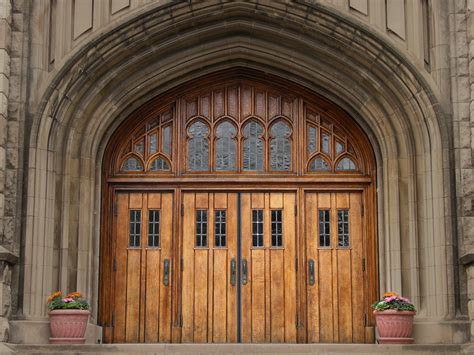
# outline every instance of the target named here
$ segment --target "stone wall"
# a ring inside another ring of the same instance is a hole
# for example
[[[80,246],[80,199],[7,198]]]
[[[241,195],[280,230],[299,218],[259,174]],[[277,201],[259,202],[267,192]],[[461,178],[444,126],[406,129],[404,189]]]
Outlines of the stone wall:
[[[472,162],[474,109],[470,106],[474,93],[474,27],[470,12],[474,7],[474,0],[432,1],[429,49],[425,52],[421,1],[386,0],[308,1],[182,2],[131,0],[32,1],[0,0],[0,243],[0,301],[5,303],[3,318],[9,316],[10,274],[17,255],[22,252],[22,269],[14,266],[12,283],[15,318],[45,320],[44,297],[56,288],[80,288],[97,304],[101,155],[112,130],[137,106],[162,91],[207,72],[236,65],[245,65],[293,80],[331,98],[349,112],[368,131],[378,156],[379,186],[380,289],[401,291],[413,298],[420,310],[418,320],[426,325],[420,336],[431,342],[462,342],[464,336],[447,331],[446,321],[462,320],[466,313],[467,297],[474,301],[474,294],[467,290],[465,269],[458,273],[458,255],[468,264],[474,247],[473,169]],[[255,49],[259,56],[248,56]],[[223,42],[219,36],[229,33]]]

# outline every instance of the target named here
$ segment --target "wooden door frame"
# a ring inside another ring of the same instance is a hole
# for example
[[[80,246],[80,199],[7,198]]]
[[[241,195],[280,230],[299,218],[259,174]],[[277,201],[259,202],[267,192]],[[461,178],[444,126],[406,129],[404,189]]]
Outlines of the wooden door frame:
[[[296,223],[296,253],[298,260],[296,279],[298,319],[297,330],[297,343],[306,343],[307,339],[306,319],[306,285],[304,211],[301,205],[307,192],[335,192],[360,191],[363,211],[363,251],[365,259],[366,271],[364,293],[369,301],[365,305],[366,342],[373,342],[373,328],[374,321],[371,310],[370,304],[378,298],[378,251],[376,231],[377,222],[375,190],[374,183],[359,182],[350,186],[332,183],[324,184],[310,184],[306,183],[290,186],[284,184],[276,185],[265,183],[240,186],[236,184],[226,184],[226,186],[212,186],[208,183],[204,183],[200,186],[184,184],[153,184],[147,183],[119,184],[115,183],[107,184],[103,199],[101,251],[99,281],[100,292],[99,301],[99,322],[104,328],[104,337],[105,341],[111,341],[112,311],[112,305],[107,301],[114,289],[113,272],[113,263],[115,243],[112,238],[115,221],[115,197],[117,193],[136,192],[172,192],[174,197],[174,215],[178,217],[173,220],[173,236],[178,232],[179,237],[172,240],[172,270],[179,270],[171,274],[172,298],[180,301],[174,303],[171,311],[172,327],[172,342],[181,342],[182,272],[181,260],[183,249],[181,214],[182,195],[186,192],[215,192],[224,191],[249,192],[294,191],[298,207]]]

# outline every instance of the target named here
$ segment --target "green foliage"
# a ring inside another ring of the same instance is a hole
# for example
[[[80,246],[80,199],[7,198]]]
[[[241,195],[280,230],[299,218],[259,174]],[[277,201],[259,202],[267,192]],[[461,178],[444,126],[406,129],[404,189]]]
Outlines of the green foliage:
[[[77,292],[70,293],[63,299],[62,294],[59,290],[50,296],[47,303],[50,310],[67,309],[73,309],[86,310],[90,308],[88,301],[82,297],[81,293]]]
[[[416,311],[415,306],[407,299],[402,297],[394,296],[389,297],[385,297],[383,300],[375,302],[371,307],[377,311],[394,310],[401,311]]]

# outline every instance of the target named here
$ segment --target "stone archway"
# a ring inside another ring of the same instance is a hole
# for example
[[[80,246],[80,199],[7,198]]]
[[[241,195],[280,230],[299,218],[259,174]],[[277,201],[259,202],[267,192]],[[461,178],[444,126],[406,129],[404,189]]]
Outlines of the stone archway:
[[[131,112],[154,96],[191,79],[222,69],[239,66],[258,69],[290,80],[331,99],[354,117],[367,133],[377,154],[378,176],[380,288],[402,291],[414,300],[419,309],[419,322],[429,321],[433,334],[442,335],[444,320],[454,318],[453,290],[448,287],[454,280],[447,256],[450,252],[451,222],[448,200],[451,194],[446,160],[448,138],[435,93],[403,55],[353,21],[345,19],[319,5],[286,4],[283,10],[280,4],[261,6],[261,11],[253,11],[250,3],[235,2],[216,5],[190,12],[181,4],[169,4],[164,12],[162,7],[151,9],[138,17],[129,19],[79,49],[48,86],[31,131],[28,167],[28,200],[24,271],[23,313],[27,319],[45,317],[44,298],[54,288],[78,288],[86,292],[97,306],[100,221],[100,168],[105,145],[114,130]]]

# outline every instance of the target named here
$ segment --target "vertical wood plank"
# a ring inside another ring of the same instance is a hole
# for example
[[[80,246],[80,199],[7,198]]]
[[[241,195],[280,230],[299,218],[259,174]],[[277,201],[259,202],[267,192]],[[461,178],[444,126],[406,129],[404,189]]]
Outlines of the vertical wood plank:
[[[363,249],[362,230],[361,203],[361,193],[354,193],[350,193],[349,232],[350,238],[349,242],[352,250],[352,262],[351,269],[353,270],[351,280],[352,278],[352,299],[354,300],[365,299],[364,294],[364,277],[365,275],[362,268]],[[352,342],[362,343],[365,341],[364,322],[364,307],[366,302],[353,302],[352,308],[353,336]]]
[[[332,274],[333,296],[333,330],[334,342],[339,342],[339,317],[338,294],[338,273],[337,250],[337,215],[336,194],[331,192],[331,213],[330,217],[331,229],[331,238],[332,260]]]
[[[270,300],[271,312],[271,337],[268,341],[280,343],[285,341],[285,296],[284,298],[285,287],[284,281],[285,275],[283,250],[273,249],[275,250],[271,250],[271,257],[270,264],[271,274],[270,278],[271,286]]]
[[[248,262],[249,277],[248,284],[242,286],[245,288],[251,287],[251,310],[252,320],[251,324],[252,328],[252,342],[257,343],[261,343],[265,341],[265,250],[261,249],[253,249],[251,252],[251,258]],[[242,307],[242,314],[247,313],[247,311]]]
[[[206,249],[195,249],[194,264],[194,283],[195,287],[194,296],[194,342],[199,343],[204,343],[208,341],[208,273],[208,255],[209,251]]]
[[[284,200],[283,223],[283,231],[284,263],[283,267],[284,283],[284,293],[285,315],[284,319],[285,333],[284,341],[289,343],[296,342],[296,319],[297,307],[296,302],[297,298],[296,287],[296,270],[295,266],[296,258],[296,228],[295,205],[296,202],[294,193],[284,193]]]
[[[231,270],[230,263],[233,258],[237,263],[237,193],[228,193],[228,199],[227,214],[228,214],[227,237],[228,248],[227,265],[226,269],[227,271],[227,279],[226,283],[227,287],[227,336],[226,341],[232,343],[237,342],[237,284],[238,280],[236,278],[236,283],[233,287],[230,282],[230,274]]]
[[[126,312],[126,336],[125,338],[126,342],[139,342],[139,322],[140,300],[140,287],[141,249],[129,249],[127,257],[127,290],[126,305],[127,303]]]
[[[158,277],[158,281],[160,285],[160,307],[159,330],[159,342],[171,342],[172,308],[172,301],[171,294],[173,286],[173,272],[174,274],[172,259],[173,218],[173,193],[163,193],[162,195],[160,233],[161,241],[161,256],[158,274],[154,277]],[[169,286],[164,286],[163,281],[164,259],[169,259],[170,265]]]
[[[241,196],[241,221],[242,223],[241,228],[242,246],[241,244],[242,257],[248,261],[250,260],[251,246],[251,202],[252,197],[250,193],[243,193]],[[242,316],[242,323],[241,327],[242,341],[244,343],[248,343],[252,342],[252,299],[251,286],[249,283],[246,285],[242,285],[241,288]],[[240,280],[236,281],[240,283]]]
[[[160,302],[162,295],[160,295],[160,283],[161,279],[160,270],[161,259],[160,257],[161,251],[157,249],[150,249],[146,251],[146,306],[145,310],[146,314],[145,333],[145,337],[144,341],[148,343],[153,343],[158,342],[159,338],[158,339],[160,320]]]
[[[187,343],[194,342],[194,261],[195,219],[195,194],[191,193],[185,193],[183,196],[183,205],[185,206],[183,220],[183,257],[182,308],[182,316],[183,320],[182,333],[182,342]]]
[[[319,304],[320,326],[320,342],[325,343],[330,343],[334,342],[333,325],[333,295],[332,272],[332,250],[328,249],[319,249],[319,280],[315,280],[319,283]]]
[[[320,341],[319,297],[319,288],[318,267],[319,263],[318,252],[318,220],[317,216],[318,212],[318,208],[317,193],[307,193],[305,197],[305,201],[306,221],[305,219],[306,235],[307,261],[305,264],[305,271],[308,272],[308,261],[311,260],[315,262],[315,283],[311,287],[308,283],[309,274],[305,274],[306,278],[307,292],[307,315],[308,343],[316,343]]]
[[[115,259],[116,270],[114,274],[115,280],[114,304],[115,324],[113,335],[114,342],[120,343],[125,342],[125,327],[126,321],[125,316],[126,312],[127,270],[127,251],[129,235],[128,233],[129,229],[129,194],[121,193],[116,195],[117,202],[116,233],[116,240]]]

